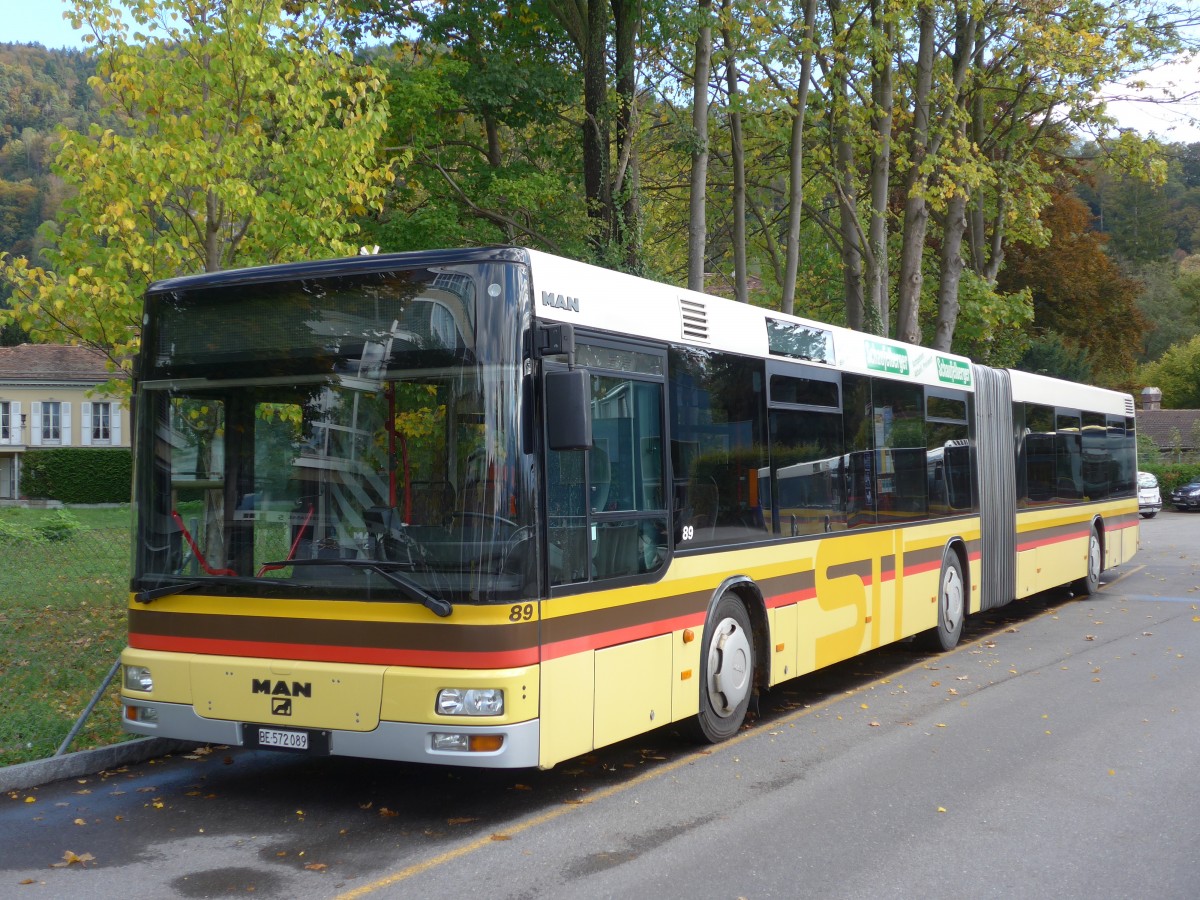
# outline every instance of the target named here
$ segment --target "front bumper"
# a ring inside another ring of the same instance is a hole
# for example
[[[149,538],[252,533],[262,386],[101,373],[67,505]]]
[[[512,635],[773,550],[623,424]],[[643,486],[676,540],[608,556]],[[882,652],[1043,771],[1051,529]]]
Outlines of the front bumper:
[[[540,721],[535,720],[500,726],[467,726],[392,722],[382,721],[375,729],[365,732],[334,730],[329,732],[330,755],[335,755],[440,765],[456,765],[489,768],[530,768],[538,766],[540,746]],[[242,722],[199,717],[191,705],[139,700],[126,696],[121,701],[127,707],[156,709],[157,722],[131,721],[128,715],[123,716],[124,730],[141,735],[164,737],[200,743],[242,746]],[[503,735],[503,746],[494,752],[477,752],[434,750],[431,736],[436,733]]]
[[[1173,495],[1171,501],[1175,507],[1193,509],[1200,508],[1200,495]]]

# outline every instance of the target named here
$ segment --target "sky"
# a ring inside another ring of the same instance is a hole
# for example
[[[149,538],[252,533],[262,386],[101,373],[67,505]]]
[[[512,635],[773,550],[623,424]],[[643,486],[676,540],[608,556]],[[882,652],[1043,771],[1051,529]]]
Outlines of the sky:
[[[1175,142],[1200,142],[1200,59],[1164,66],[1140,77],[1155,86],[1142,93],[1144,97],[1161,97],[1162,86],[1173,85],[1177,94],[1193,93],[1189,100],[1169,104],[1119,99],[1109,99],[1109,112],[1115,116],[1121,126],[1133,128],[1145,135],[1152,133],[1164,140]],[[61,16],[67,5],[61,0],[0,0],[0,41],[20,43],[37,42],[49,48],[66,47],[83,48],[82,31],[75,31]],[[1105,93],[1108,98],[1128,97],[1136,92],[1114,85]]]

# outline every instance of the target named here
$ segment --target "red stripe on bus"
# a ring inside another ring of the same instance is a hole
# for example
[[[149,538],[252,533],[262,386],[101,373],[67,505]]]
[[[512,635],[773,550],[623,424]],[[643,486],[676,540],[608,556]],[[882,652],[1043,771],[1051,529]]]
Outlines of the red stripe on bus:
[[[129,646],[134,649],[254,658],[297,660],[303,661],[446,668],[485,669],[509,668],[537,664],[537,648],[492,652],[402,650],[393,648],[350,647],[196,638],[183,638],[157,635],[129,634]]]
[[[774,595],[766,598],[766,605],[770,608],[777,608],[794,604],[816,598],[816,592],[815,587],[801,590]]]
[[[543,648],[542,655],[545,660],[566,657],[576,653],[603,649],[636,640],[658,636],[691,627],[698,628],[704,625],[704,614],[695,614],[627,627],[590,635],[586,635],[546,644]]]
[[[939,570],[941,566],[941,560],[932,562],[919,564],[911,566],[905,566],[903,572],[905,577]]]
[[[1086,529],[1066,534],[1054,535],[1037,539],[1023,543],[1017,543],[1017,549],[1019,552],[1037,548],[1067,541],[1084,539],[1090,534],[1090,530]]]

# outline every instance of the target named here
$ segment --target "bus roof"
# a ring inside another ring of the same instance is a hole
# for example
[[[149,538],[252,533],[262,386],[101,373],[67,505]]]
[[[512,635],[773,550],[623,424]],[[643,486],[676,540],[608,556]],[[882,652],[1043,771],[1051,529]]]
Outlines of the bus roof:
[[[537,315],[542,318],[653,339],[781,360],[803,361],[822,366],[821,361],[795,356],[771,341],[771,334],[795,325],[804,330],[824,332],[830,352],[824,366],[867,375],[880,375],[961,390],[974,390],[974,377],[967,358],[926,348],[651,281],[531,250],[530,257]]]
[[[162,280],[149,285],[147,295],[299,279],[353,276],[405,267],[480,262],[528,262],[531,267],[537,317],[626,335],[781,360],[799,361],[866,375],[879,375],[960,390],[975,390],[971,362],[964,357],[713,296],[525,248],[494,246],[356,256],[237,269]],[[1133,416],[1134,403],[1131,395],[1012,370],[1013,399]],[[790,329],[825,338],[825,360],[802,357],[772,342],[771,333],[786,333]]]

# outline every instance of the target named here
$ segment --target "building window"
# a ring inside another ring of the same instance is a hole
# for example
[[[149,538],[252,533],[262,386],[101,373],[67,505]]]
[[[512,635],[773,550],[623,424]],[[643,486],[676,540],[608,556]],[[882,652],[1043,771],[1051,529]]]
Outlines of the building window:
[[[11,440],[10,402],[0,402],[0,440]]]
[[[111,441],[111,404],[106,402],[96,402],[91,404],[91,435],[93,443],[106,443]]]
[[[61,402],[42,402],[41,407],[41,438],[44,443],[60,442],[62,437]]]

